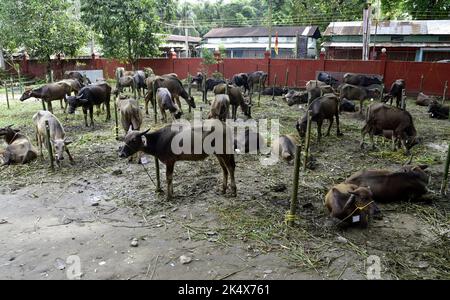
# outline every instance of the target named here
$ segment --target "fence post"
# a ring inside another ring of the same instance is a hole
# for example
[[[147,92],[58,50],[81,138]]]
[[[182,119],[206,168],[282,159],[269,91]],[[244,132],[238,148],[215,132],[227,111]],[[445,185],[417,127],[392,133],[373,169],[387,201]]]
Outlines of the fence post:
[[[54,169],[54,162],[53,151],[50,138],[50,134],[49,123],[47,119],[45,122],[46,133],[47,141],[48,153],[50,161],[50,166],[53,171]]]
[[[259,108],[260,106],[261,90],[262,83],[262,81],[261,83],[262,79],[260,76],[259,81],[259,88],[258,99],[258,103],[257,104]]]
[[[288,84],[289,72],[289,68],[286,69],[285,80],[285,88],[288,88]]]
[[[442,105],[444,105],[446,99],[446,95],[448,87],[448,81],[445,81],[444,89],[443,94]]]
[[[157,111],[156,94],[156,86],[154,82],[152,85],[152,98],[151,100],[153,104],[154,114],[154,119],[156,125],[157,121],[158,116]]]
[[[15,99],[14,92],[13,80],[11,76],[10,78],[10,85],[12,98],[13,100]]]
[[[301,147],[300,145],[296,145],[295,165],[294,166],[294,177],[293,188],[291,196],[290,210],[288,215],[286,219],[288,225],[291,226],[294,224],[295,219],[295,215],[297,207],[298,188],[299,184],[299,173],[300,165]]]
[[[275,87],[277,83],[277,74],[275,74],[274,79],[273,88],[272,93],[273,91],[272,96],[272,100],[275,100]]]
[[[7,104],[7,108],[10,109],[9,99],[8,90],[8,84],[6,79],[4,82],[6,97]]]
[[[23,94],[24,90],[23,91],[22,79],[21,77],[20,66],[17,70],[19,85],[19,89],[21,94]]]
[[[444,170],[444,174],[442,183],[440,193],[441,191],[441,195],[444,195],[447,189],[448,180],[450,163],[450,141],[448,144],[448,150],[446,162]]]
[[[425,75],[421,74],[420,85],[419,92],[423,92],[423,84],[424,76]]]
[[[117,102],[117,100],[119,96],[114,100],[114,108],[115,124],[115,132],[116,140],[120,139],[119,138],[119,134],[118,119]]]
[[[188,94],[190,98],[191,96],[191,76],[188,70],[187,81],[188,79]],[[191,107],[190,104],[188,109],[189,113],[191,113],[192,109],[191,111]],[[188,64],[188,68],[189,70],[189,66]]]
[[[404,89],[402,89],[402,94],[401,109],[405,111],[406,111],[406,90]]]
[[[307,167],[308,158],[309,154],[310,143],[311,127],[311,111],[308,102],[307,119],[307,130],[306,135],[305,150],[305,154],[303,166],[304,171],[306,171]]]

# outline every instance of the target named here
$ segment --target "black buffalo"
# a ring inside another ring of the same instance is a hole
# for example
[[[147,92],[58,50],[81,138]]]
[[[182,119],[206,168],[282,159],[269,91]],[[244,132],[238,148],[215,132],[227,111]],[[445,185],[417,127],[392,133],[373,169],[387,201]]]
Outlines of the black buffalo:
[[[241,73],[234,75],[231,80],[231,83],[236,86],[239,87],[244,87],[244,93],[250,90],[248,80],[248,74],[244,73]]]
[[[345,83],[358,86],[369,86],[373,84],[383,84],[383,77],[379,75],[368,75],[360,74],[346,73],[344,76],[344,83]]]

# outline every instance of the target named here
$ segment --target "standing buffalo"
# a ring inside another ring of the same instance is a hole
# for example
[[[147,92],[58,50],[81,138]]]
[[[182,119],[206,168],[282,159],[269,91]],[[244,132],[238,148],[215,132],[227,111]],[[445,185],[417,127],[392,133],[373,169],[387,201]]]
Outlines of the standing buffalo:
[[[396,108],[388,106],[383,103],[376,103],[368,106],[366,117],[366,123],[362,130],[361,148],[364,148],[364,136],[369,133],[373,149],[375,149],[373,135],[383,135],[384,132],[392,130],[394,135],[393,137],[402,144],[408,155],[411,148],[418,143],[418,139],[416,137],[417,133],[413,121],[411,114],[409,112]]]
[[[225,83],[226,83],[225,80],[221,79],[211,78],[207,78],[205,84],[205,89],[206,95],[208,91],[213,91],[214,87],[220,84]],[[192,79],[192,83],[196,83],[200,86],[202,86],[205,79],[205,78],[202,73],[198,73],[197,76],[193,77]]]
[[[65,151],[68,155],[70,162],[73,163],[73,159],[69,151],[68,146],[71,142],[67,140],[66,134],[62,125],[60,121],[51,113],[47,111],[39,111],[31,118],[35,126],[36,133],[36,137],[41,156],[43,156],[42,151],[42,144],[44,144],[48,151],[48,144],[46,132],[46,121],[48,121],[49,127],[50,139],[50,143],[54,150],[53,152],[55,156],[58,166],[63,159],[64,161],[64,153]]]
[[[168,110],[172,115],[174,119],[178,119],[180,118],[182,114],[178,106],[174,101],[170,92],[167,88],[158,88],[156,94],[156,101],[159,107],[163,122],[167,122],[166,110]]]
[[[85,122],[86,127],[88,127],[87,116],[88,110],[90,116],[91,124],[92,128],[94,126],[93,115],[93,106],[95,105],[99,106],[102,104],[106,104],[107,114],[106,121],[109,121],[111,117],[110,110],[111,86],[106,83],[99,83],[101,84],[90,85],[85,87],[79,92],[77,96],[71,96],[66,99],[69,106],[69,114],[75,113],[76,108],[81,106],[83,110]]]
[[[143,116],[138,104],[138,101],[134,99],[130,99],[118,97],[117,102],[117,107],[120,112],[121,117],[121,121],[122,127],[125,133],[126,134],[130,128],[133,130],[140,130],[143,120]]]
[[[2,136],[7,144],[6,150],[0,150],[0,156],[3,157],[2,161],[3,161],[2,165],[19,164],[25,164],[31,162],[37,158],[37,152],[31,143],[29,139],[25,135],[21,134],[19,130],[12,129],[12,125],[5,127],[0,129],[0,139]]]
[[[187,126],[181,126],[175,129],[170,125],[149,134],[149,130],[143,132],[135,131],[129,131],[125,138],[124,146],[120,150],[120,157],[124,158],[129,157],[139,151],[152,155],[166,165],[167,199],[170,200],[173,195],[173,174],[175,165],[177,161],[196,161],[203,160],[212,154],[216,156],[222,169],[223,173],[222,193],[226,192],[228,185],[228,177],[230,177],[232,195],[236,197],[235,168],[235,160],[232,147],[233,143],[231,130],[225,126],[222,121],[210,119],[212,120],[205,120],[203,126],[199,128]],[[218,143],[217,138],[218,132],[222,139],[221,145],[223,146],[212,153],[206,152],[203,146],[201,152],[194,151],[194,142],[200,140],[204,145],[210,134],[214,134],[215,138],[212,140]],[[183,145],[191,145],[180,153],[174,153],[173,143],[174,139],[184,142]],[[189,141],[184,140],[189,138]]]
[[[415,166],[408,165],[403,167],[396,171],[382,170],[363,170],[354,174],[345,181],[346,183],[356,185],[360,187],[369,187],[373,195],[373,199],[378,202],[387,202],[402,201],[417,200],[427,193],[427,186],[429,182],[429,177],[424,171],[429,167],[425,165]]]
[[[345,84],[340,87],[340,91],[339,95],[341,102],[345,97],[345,99],[352,100],[359,100],[360,102],[360,114],[362,114],[363,107],[363,103],[365,99],[374,98],[379,98],[381,94],[379,90],[377,89],[370,89],[363,86],[357,86],[349,84]]]
[[[250,104],[245,101],[243,96],[242,93],[241,89],[233,86],[228,86],[228,95],[230,100],[230,104],[232,107],[232,116],[233,120],[236,120],[237,114],[237,107],[240,106],[243,113],[249,118],[251,118],[250,108]],[[226,94],[226,85],[224,84],[219,84],[221,85],[217,85],[214,89],[214,93],[217,95],[218,94]]]
[[[250,90],[248,80],[248,74],[244,73],[240,73],[235,75],[234,75],[231,80],[231,83],[236,86],[239,87],[244,87],[244,93],[245,93]]]
[[[64,82],[60,82],[56,83],[50,83],[43,86],[42,87],[29,90],[26,90],[21,97],[19,101],[23,101],[32,97],[36,98],[41,99],[47,103],[48,110],[53,113],[52,101],[56,100],[60,100],[60,104],[62,109],[64,109],[62,102],[65,98],[65,96],[71,94],[72,88],[68,83]]]
[[[396,98],[396,106],[398,109],[401,105],[402,101],[403,91],[405,88],[405,80],[401,79],[398,79],[394,81],[388,94],[384,95],[383,102],[386,103],[390,100],[390,105],[392,105],[393,98]]]
[[[208,115],[208,119],[218,119],[225,122],[229,117],[229,112],[230,100],[228,95],[222,94],[217,94],[211,105],[210,111]]]
[[[67,79],[74,79],[78,81],[82,86],[86,85],[91,84],[91,82],[89,78],[81,73],[77,71],[68,71],[64,73],[64,78]]]
[[[311,121],[317,122],[318,141],[320,142],[322,134],[321,129],[323,122],[325,119],[329,120],[329,127],[326,135],[328,136],[330,133],[334,118],[336,118],[337,132],[337,136],[342,136],[339,126],[339,108],[338,110],[339,100],[335,95],[331,94],[325,94],[325,95],[315,100],[310,104],[309,109],[312,112],[311,117]],[[308,114],[305,114],[301,121],[297,121],[296,127],[300,137],[304,137],[306,133],[307,126],[307,122]]]
[[[255,71],[257,72],[252,72],[247,74],[248,76],[248,84],[250,92],[252,93],[254,92],[254,88],[255,86],[258,87],[260,81],[261,83],[261,89],[265,90],[265,84],[267,80],[268,76],[268,73],[261,71]]]
[[[145,90],[147,87],[145,82],[146,76],[145,72],[139,70],[138,72],[137,70],[133,76],[134,86],[137,90],[139,99],[141,96],[141,95],[145,95]]]
[[[343,79],[344,77],[344,83],[345,83],[357,86],[368,86],[373,84],[377,84],[382,85],[383,83],[383,77],[379,75],[367,75],[361,74],[345,73]]]

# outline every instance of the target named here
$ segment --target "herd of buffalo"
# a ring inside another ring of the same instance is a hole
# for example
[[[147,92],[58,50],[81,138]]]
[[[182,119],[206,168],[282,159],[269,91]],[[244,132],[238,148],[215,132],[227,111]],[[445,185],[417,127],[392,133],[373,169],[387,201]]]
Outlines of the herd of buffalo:
[[[201,134],[200,139],[204,140],[210,132],[199,132],[191,128],[180,127],[177,131],[169,125],[153,132],[140,131],[144,117],[138,101],[122,95],[124,89],[128,88],[145,97],[145,114],[149,113],[149,103],[160,111],[161,119],[165,124],[168,120],[167,111],[173,120],[181,118],[183,112],[180,97],[184,99],[190,108],[196,109],[195,100],[186,90],[176,73],[156,76],[150,67],[140,71],[128,71],[119,67],[116,71],[116,85],[114,89],[103,79],[92,83],[79,72],[66,72],[64,80],[26,91],[19,100],[23,101],[32,97],[41,99],[45,110],[39,111],[32,117],[39,151],[42,157],[42,144],[52,147],[58,165],[64,158],[64,152],[68,155],[70,162],[74,162],[68,148],[70,143],[61,123],[53,113],[52,101],[59,100],[62,109],[72,115],[81,106],[84,115],[85,125],[94,127],[93,109],[97,106],[97,114],[106,108],[106,121],[111,119],[110,100],[114,94],[125,136],[123,145],[119,150],[119,157],[132,159],[136,154],[143,152],[154,156],[166,165],[167,195],[168,200],[173,196],[172,180],[175,163],[181,160],[203,160],[209,155],[205,153],[194,154],[190,153],[174,154],[171,148],[172,141],[177,134],[189,136],[194,141],[196,134]],[[319,73],[317,79],[309,81],[302,91],[284,89],[277,87],[266,88],[267,72],[256,72],[235,74],[230,81],[207,77],[200,73],[193,77],[191,83],[204,87],[205,92],[211,91],[216,95],[211,103],[207,123],[223,122],[231,118],[236,120],[238,106],[246,118],[251,118],[251,94],[258,89],[261,94],[282,96],[287,105],[304,104],[309,105],[307,113],[294,124],[301,139],[305,137],[308,119],[317,124],[318,141],[322,138],[322,125],[325,119],[329,121],[328,136],[335,119],[337,130],[337,136],[341,136],[339,117],[342,111],[354,112],[358,110],[353,101],[360,101],[359,113],[363,115],[363,102],[368,99],[381,100],[368,106],[362,130],[361,148],[364,148],[364,137],[368,134],[374,147],[374,136],[382,136],[391,140],[393,149],[403,147],[408,155],[413,146],[419,143],[412,115],[405,109],[403,100],[406,84],[404,79],[395,80],[385,93],[383,78],[379,76],[347,73],[339,80],[324,72]],[[370,217],[379,215],[380,211],[375,203],[418,199],[426,193],[429,177],[424,171],[428,166],[416,166],[408,164],[395,171],[367,169],[354,174],[342,183],[332,187],[325,197],[325,204],[331,215],[346,224],[367,227]],[[38,157],[38,152],[33,146],[30,139],[12,126],[0,128],[0,133],[7,145],[0,153],[4,165],[28,163]],[[232,196],[236,196],[235,171],[235,156],[224,150],[223,154],[215,154],[223,171],[222,193],[226,193],[229,178]],[[297,136],[281,135],[278,140],[271,141],[272,151],[288,162],[294,158]],[[420,93],[415,104],[428,107],[431,118],[448,118],[449,108],[442,105],[436,99]],[[248,141],[235,141],[231,144],[236,148],[238,143],[246,145]],[[49,129],[50,143],[47,139],[46,121]],[[247,130],[245,138],[255,133]],[[396,99],[396,106],[391,104]],[[90,120],[88,125],[88,112]]]

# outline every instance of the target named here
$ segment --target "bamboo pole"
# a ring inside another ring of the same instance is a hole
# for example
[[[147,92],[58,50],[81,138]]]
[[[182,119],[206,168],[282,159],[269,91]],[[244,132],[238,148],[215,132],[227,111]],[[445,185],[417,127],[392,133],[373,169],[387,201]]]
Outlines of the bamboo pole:
[[[190,98],[191,96],[191,88],[192,90],[191,81],[192,81],[190,73],[188,72],[187,78],[188,82],[188,94]],[[192,110],[192,109],[190,105],[189,106],[188,110],[189,112],[190,114]],[[189,65],[188,68],[189,70]]]
[[[289,72],[289,68],[286,69],[285,80],[285,88],[288,88],[288,84]]]
[[[9,99],[8,90],[8,84],[6,79],[4,83],[5,85],[6,100],[7,102],[7,109],[10,109]]]
[[[260,76],[259,81],[259,88],[258,99],[258,103],[257,104],[259,108],[260,106],[261,93],[262,91],[261,92],[262,84],[262,79]]]
[[[442,105],[444,105],[446,98],[447,91],[448,87],[448,81],[445,81],[444,89],[443,94]]]
[[[420,85],[419,92],[423,92],[423,86],[424,76],[425,75],[421,74]]]
[[[406,111],[406,90],[404,89],[402,89],[402,94],[401,109],[405,111]]]
[[[207,98],[206,83],[206,76],[204,76],[204,80],[202,81],[202,85],[203,101],[205,103],[207,103]]]
[[[157,111],[156,94],[156,89],[155,82],[153,82],[152,87],[152,98],[151,100],[153,104],[154,114],[154,118],[155,124],[159,121],[157,120],[158,116]]]
[[[118,118],[117,101],[117,99],[119,98],[115,99],[114,104],[114,108],[115,124],[115,135],[117,141],[119,139],[119,135]]]
[[[275,100],[275,87],[277,83],[277,74],[275,74],[274,79],[273,87],[272,96],[272,100]]]
[[[305,151],[305,155],[303,165],[303,170],[306,171],[307,167],[308,158],[309,154],[310,143],[311,129],[311,111],[308,104],[307,119],[307,130],[306,134]]]
[[[293,191],[292,189],[290,208],[289,214],[286,219],[288,225],[291,226],[294,224],[297,207],[298,190],[299,182],[300,159],[301,153],[301,147],[300,145],[296,145],[295,163],[294,168],[294,174]]]
[[[15,99],[14,90],[13,80],[11,76],[10,78],[10,85],[12,97],[13,101]]]
[[[448,144],[448,150],[446,162],[444,170],[444,174],[440,192],[441,192],[441,195],[443,195],[446,193],[448,182],[449,173],[450,161],[450,141]]]
[[[50,166],[53,171],[54,169],[54,162],[53,151],[51,142],[50,138],[50,134],[49,123],[47,119],[45,122],[45,124],[47,140],[48,153],[50,161]]]
[[[17,70],[19,85],[19,89],[21,94],[23,94],[24,91],[22,81],[20,69],[20,66]]]

